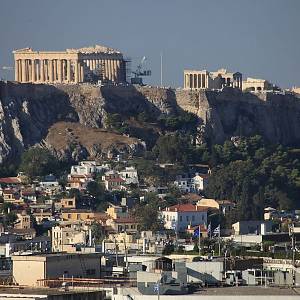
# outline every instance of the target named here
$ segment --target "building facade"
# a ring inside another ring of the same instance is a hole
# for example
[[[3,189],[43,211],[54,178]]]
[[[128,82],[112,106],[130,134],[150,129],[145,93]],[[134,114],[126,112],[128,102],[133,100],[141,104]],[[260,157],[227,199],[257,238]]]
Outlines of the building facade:
[[[12,256],[13,264],[13,274],[16,284],[35,287],[34,286],[43,285],[43,280],[50,279],[55,279],[63,277],[88,278],[100,278],[100,254],[72,254],[58,253],[56,254],[26,255]]]
[[[251,78],[247,78],[247,80],[244,80],[243,83],[243,91],[252,91],[257,92],[269,90],[273,90],[275,86],[268,81],[264,79]]]
[[[239,72],[229,72],[225,69],[220,69],[214,72],[210,72],[206,70],[184,70],[184,89],[193,90],[210,90],[221,89],[224,87],[231,87],[235,88],[242,89],[242,74]]]
[[[104,46],[97,45],[94,47],[89,47],[77,49],[67,49],[64,51],[35,51],[30,48],[20,49],[13,51],[15,63],[15,81],[24,83],[28,82],[37,83],[69,83],[92,82],[97,82],[98,80],[117,83],[126,81],[126,63],[121,52]]]
[[[179,204],[169,207],[165,208],[161,213],[162,218],[164,222],[164,227],[167,229],[172,229],[178,232],[182,232],[187,229],[189,225],[194,226],[203,224],[207,224],[207,207],[196,206],[191,204]]]

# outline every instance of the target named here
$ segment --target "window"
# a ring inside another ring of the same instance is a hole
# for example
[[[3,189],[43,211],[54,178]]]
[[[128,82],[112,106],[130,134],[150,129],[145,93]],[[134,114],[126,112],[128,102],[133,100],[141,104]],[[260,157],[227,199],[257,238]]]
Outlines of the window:
[[[179,217],[180,222],[182,222],[182,216]]]
[[[189,216],[186,216],[186,221],[189,221]]]
[[[73,205],[73,201],[68,201],[68,205]]]
[[[192,219],[192,221],[195,221],[195,216],[193,214]]]

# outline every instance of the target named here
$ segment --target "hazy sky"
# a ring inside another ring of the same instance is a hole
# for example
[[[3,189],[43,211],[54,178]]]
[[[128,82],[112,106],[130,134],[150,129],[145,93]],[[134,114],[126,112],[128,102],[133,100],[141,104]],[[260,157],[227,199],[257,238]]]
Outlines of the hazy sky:
[[[12,49],[30,47],[40,50],[60,50],[97,44],[101,44],[119,49],[134,62],[143,56],[147,56],[147,65],[152,71],[152,77],[145,81],[157,85],[160,81],[160,52],[163,51],[164,63],[164,85],[182,86],[184,68],[215,70],[223,66],[230,70],[242,72],[244,76],[249,76],[268,79],[284,87],[300,85],[300,0],[106,0],[0,0],[0,77],[13,79],[13,71],[3,71],[1,66],[12,66],[13,62]]]

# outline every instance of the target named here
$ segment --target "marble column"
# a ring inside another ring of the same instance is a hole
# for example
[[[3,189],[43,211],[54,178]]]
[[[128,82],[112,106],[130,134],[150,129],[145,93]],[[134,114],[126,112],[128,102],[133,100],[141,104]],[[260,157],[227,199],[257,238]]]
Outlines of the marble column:
[[[44,61],[42,58],[40,61],[40,81],[43,82],[45,81],[45,77],[44,66]]]
[[[62,81],[64,82],[66,79],[66,61],[64,58],[62,61]]]
[[[76,59],[74,62],[74,68],[75,66],[74,71],[74,82],[77,83],[78,83],[78,76],[79,78],[78,73],[78,62]]]
[[[54,81],[53,76],[53,60],[48,60],[48,64],[49,76],[49,81],[52,82]]]
[[[111,81],[111,60],[107,60],[108,70],[108,80]]]
[[[25,61],[23,58],[21,61],[21,82],[25,82],[26,80],[26,70]]]
[[[82,64],[78,64],[80,65],[80,82],[84,82],[84,72],[83,65]]]
[[[18,64],[18,60],[15,60],[15,81],[19,81],[19,73]]]
[[[31,60],[27,60],[27,72],[28,70],[27,75],[27,81],[30,82],[32,81],[32,76],[30,75],[32,75]]]
[[[39,81],[40,72],[39,71],[39,66],[40,60],[39,59],[35,61],[35,67],[36,81]]]
[[[116,62],[116,70],[117,80],[118,82],[122,81],[121,74],[120,65],[120,61],[119,58]]]
[[[57,59],[53,60],[53,81],[56,82],[57,80],[57,60],[55,60]]]
[[[116,62],[118,61],[114,60],[113,61],[113,80],[116,82],[118,82],[117,75],[117,63]]]
[[[70,60],[67,60],[67,82],[71,82],[71,64]]]
[[[18,81],[20,81],[21,83],[22,77],[21,79],[22,75],[21,64],[21,60],[18,60]]]
[[[35,61],[33,58],[31,61],[31,81],[34,82],[36,81],[35,68]]]
[[[59,58],[57,61],[57,68],[58,82],[61,83],[62,81],[62,62]]]
[[[28,79],[28,64],[27,59],[23,60],[25,61],[25,75],[24,82],[27,82],[28,81],[27,77]]]
[[[48,59],[44,61],[44,67],[45,77],[45,81],[48,82],[49,78],[48,62]]]

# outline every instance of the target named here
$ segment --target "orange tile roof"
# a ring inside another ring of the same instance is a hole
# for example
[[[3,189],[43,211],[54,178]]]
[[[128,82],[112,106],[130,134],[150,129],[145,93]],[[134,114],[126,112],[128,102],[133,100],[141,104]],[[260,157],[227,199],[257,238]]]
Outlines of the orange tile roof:
[[[165,208],[164,211],[184,212],[194,212],[199,211],[199,212],[203,211],[207,211],[208,209],[207,207],[201,206],[196,206],[192,204],[188,203],[189,204],[180,204],[174,205],[170,207]]]
[[[17,177],[7,177],[3,178],[0,178],[0,183],[9,184],[20,184],[21,182],[21,180]]]

